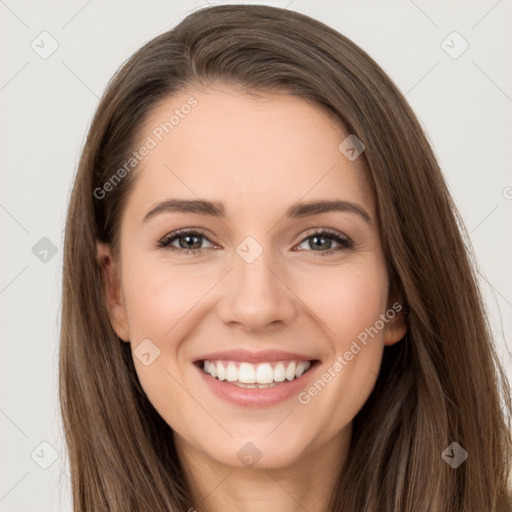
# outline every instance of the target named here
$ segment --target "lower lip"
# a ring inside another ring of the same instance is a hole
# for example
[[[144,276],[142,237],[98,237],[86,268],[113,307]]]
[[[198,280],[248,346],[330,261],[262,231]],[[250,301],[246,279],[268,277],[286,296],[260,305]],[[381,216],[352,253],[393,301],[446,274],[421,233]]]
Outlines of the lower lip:
[[[236,405],[242,406],[263,407],[271,406],[282,402],[297,394],[304,388],[311,378],[320,362],[316,361],[312,365],[309,370],[299,377],[291,381],[285,381],[274,386],[266,388],[243,388],[226,381],[220,381],[205,372],[196,365],[194,365],[200,373],[204,381],[213,393],[217,396]]]

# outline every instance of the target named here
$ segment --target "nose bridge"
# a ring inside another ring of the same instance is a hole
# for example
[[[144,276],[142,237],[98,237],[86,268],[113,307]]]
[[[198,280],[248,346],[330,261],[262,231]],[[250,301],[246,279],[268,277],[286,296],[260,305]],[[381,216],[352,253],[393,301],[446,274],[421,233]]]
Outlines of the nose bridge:
[[[234,279],[236,279],[236,287],[254,293],[259,293],[264,292],[265,294],[274,295],[275,281],[275,275],[269,270],[276,266],[273,256],[271,248],[269,247],[259,249],[255,246],[255,242],[247,241],[249,242],[243,242],[236,248],[237,256],[234,267]]]
[[[276,323],[276,321],[289,322],[295,312],[293,301],[293,295],[281,281],[275,274],[279,272],[279,267],[274,259],[273,250],[269,247],[265,247],[252,236],[247,236],[236,248],[233,269],[230,273],[229,282],[221,309],[221,314],[225,322],[234,322],[242,324],[251,329],[263,329],[266,325]]]

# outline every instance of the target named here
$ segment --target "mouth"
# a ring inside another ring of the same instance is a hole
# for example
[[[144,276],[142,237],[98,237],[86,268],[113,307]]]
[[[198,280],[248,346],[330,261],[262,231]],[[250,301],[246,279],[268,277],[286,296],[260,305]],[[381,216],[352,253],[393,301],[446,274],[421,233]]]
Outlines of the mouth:
[[[275,349],[268,349],[256,351],[245,348],[240,347],[227,350],[212,352],[200,356],[192,361],[202,382],[211,393],[222,400],[238,407],[268,407],[275,406],[298,395],[314,379],[315,371],[321,364],[320,360],[304,354]]]
[[[299,379],[320,362],[315,359],[310,360],[294,359],[253,363],[245,361],[205,359],[199,360],[194,363],[202,372],[216,380],[242,388],[255,389],[265,389],[283,385]]]

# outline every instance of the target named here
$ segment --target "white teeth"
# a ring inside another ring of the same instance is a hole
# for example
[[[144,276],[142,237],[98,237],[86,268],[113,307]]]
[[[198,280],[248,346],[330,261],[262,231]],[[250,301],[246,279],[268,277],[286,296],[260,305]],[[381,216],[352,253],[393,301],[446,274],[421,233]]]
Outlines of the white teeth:
[[[280,362],[275,366],[274,371],[274,381],[278,382],[282,382],[285,380],[285,376],[286,372],[285,365]]]
[[[227,367],[226,374],[226,380],[230,382],[233,382],[238,380],[238,370],[235,364],[231,362],[230,362]]]
[[[238,382],[233,382],[233,384],[239,387],[248,388],[257,388],[261,389],[271,387],[273,387],[277,385],[276,383],[262,384],[244,384],[237,381]]]
[[[224,381],[225,380],[241,387],[256,388],[264,388],[271,387],[286,380],[291,381],[303,375],[311,366],[311,362],[307,361],[299,361],[279,362],[272,367],[272,363],[262,363],[255,365],[245,362],[237,363],[233,361],[209,361],[205,360],[203,366],[204,371],[219,380]]]
[[[217,372],[215,363],[212,363],[208,361],[205,361],[205,371],[211,375],[213,377],[217,377]],[[208,363],[209,367],[209,369],[206,369],[206,363]]]
[[[300,377],[306,370],[309,367],[307,362],[300,362],[297,366],[296,368],[295,375],[296,378]]]
[[[286,369],[285,376],[286,374],[286,379],[289,381],[293,380],[295,378],[295,374],[296,366],[294,362],[290,362],[292,363],[289,363]]]
[[[222,381],[225,380],[226,376],[226,371],[224,366],[219,362],[217,362],[216,366],[217,374],[217,378]]]
[[[238,381],[242,383],[246,383],[248,384],[257,382],[256,381],[255,369],[252,364],[248,363],[241,363],[238,370]]]
[[[274,374],[272,367],[268,363],[264,363],[257,366],[256,375],[256,381],[261,384],[268,384],[273,382]]]

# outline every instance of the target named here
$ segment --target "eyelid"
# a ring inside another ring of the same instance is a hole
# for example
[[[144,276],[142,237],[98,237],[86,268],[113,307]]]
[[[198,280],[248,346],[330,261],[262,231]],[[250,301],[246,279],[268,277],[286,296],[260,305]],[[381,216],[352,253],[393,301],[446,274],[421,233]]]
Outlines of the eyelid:
[[[163,242],[169,241],[169,243],[180,237],[181,235],[190,234],[195,234],[200,235],[209,242],[214,245],[219,245],[214,242],[208,234],[200,228],[182,228],[168,233],[157,242],[157,246],[160,247]],[[176,248],[176,249],[185,251],[188,249],[180,249]],[[193,252],[197,252],[203,249],[195,250]]]
[[[351,238],[344,234],[344,233],[334,229],[322,227],[315,228],[312,228],[302,235],[301,240],[295,245],[300,245],[305,242],[310,238],[315,235],[318,237],[325,237],[333,239],[337,243],[339,247],[335,247],[324,251],[319,251],[307,250],[306,252],[309,257],[330,256],[336,253],[353,248],[354,247],[354,243]]]
[[[167,234],[157,242],[157,248],[168,248],[182,253],[199,255],[208,250],[208,248],[192,249],[179,248],[169,245],[182,235],[189,234],[194,234],[199,235],[213,245],[220,246],[216,243],[200,228],[182,228]],[[335,229],[323,227],[315,227],[307,230],[294,245],[294,247],[303,243],[314,235],[321,236],[327,235],[334,239],[343,249],[347,249],[353,246],[353,241],[345,234]],[[324,251],[312,251],[308,250],[307,252],[318,253],[318,255],[328,255],[341,250],[338,248],[331,249]]]
[[[341,232],[337,230],[329,228],[321,227],[317,227],[315,228],[311,228],[306,231],[301,237],[299,243],[301,243],[310,237],[316,234],[326,234],[342,238],[348,242],[352,243],[352,240],[348,236]]]

